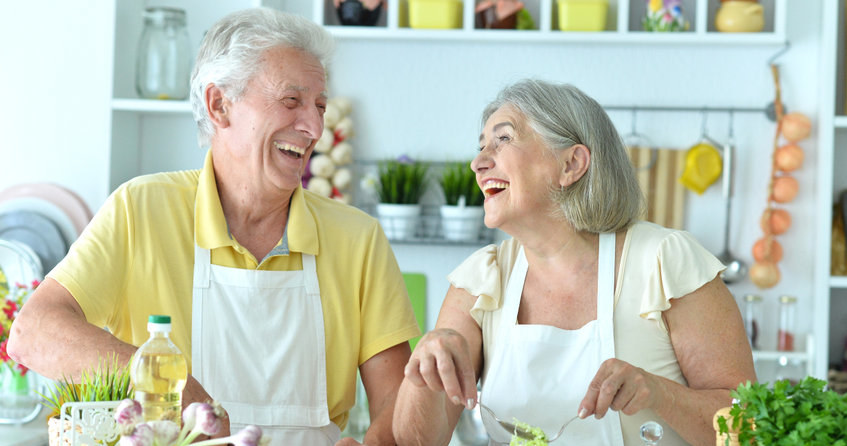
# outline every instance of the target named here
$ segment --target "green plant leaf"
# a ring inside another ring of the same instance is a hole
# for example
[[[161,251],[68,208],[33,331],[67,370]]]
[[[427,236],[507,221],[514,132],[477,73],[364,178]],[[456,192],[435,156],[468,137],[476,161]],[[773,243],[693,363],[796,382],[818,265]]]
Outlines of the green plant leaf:
[[[418,204],[427,187],[429,164],[417,161],[407,162],[395,160],[385,160],[378,164],[378,183],[377,192],[382,203],[403,204]]]
[[[459,201],[459,197],[464,196],[466,206],[482,206],[484,199],[484,195],[476,182],[476,175],[470,167],[470,161],[454,162],[449,163],[445,166],[439,179],[439,183],[444,194],[446,204],[456,206]]]
[[[776,381],[770,389],[766,383],[743,383],[730,394],[739,401],[730,410],[730,414],[734,417],[733,426],[739,429],[739,440],[740,444],[783,445],[801,445],[818,446],[840,444],[844,445],[847,434],[847,395],[840,395],[830,390],[826,390],[824,381],[811,377],[807,377],[794,386],[788,380]],[[719,422],[720,432],[725,432],[724,427]]]
[[[51,416],[58,416],[64,403],[77,402],[116,401],[134,397],[134,391],[131,384],[129,368],[129,363],[122,365],[118,362],[116,354],[110,353],[105,358],[101,358],[97,365],[80,373],[80,383],[75,383],[72,378],[64,376],[51,388],[47,389],[47,395],[38,393],[42,399],[41,404],[51,411]]]

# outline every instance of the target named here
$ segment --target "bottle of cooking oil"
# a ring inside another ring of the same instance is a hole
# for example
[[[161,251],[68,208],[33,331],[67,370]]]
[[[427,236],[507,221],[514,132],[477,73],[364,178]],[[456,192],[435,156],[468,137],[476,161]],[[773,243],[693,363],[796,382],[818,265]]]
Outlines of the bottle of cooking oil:
[[[170,338],[171,324],[170,316],[162,315],[150,315],[148,321],[149,338],[136,352],[132,360],[130,372],[136,400],[141,403],[143,410],[144,421],[159,420],[172,420],[181,426],[181,395],[187,379],[187,364],[185,358]]]

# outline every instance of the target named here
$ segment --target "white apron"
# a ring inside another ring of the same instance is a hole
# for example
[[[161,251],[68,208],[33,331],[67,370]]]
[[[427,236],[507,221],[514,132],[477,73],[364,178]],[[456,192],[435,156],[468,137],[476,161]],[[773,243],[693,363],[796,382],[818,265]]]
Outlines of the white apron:
[[[578,407],[601,363],[615,355],[613,321],[615,250],[615,234],[599,234],[597,319],[576,330],[565,330],[545,325],[517,325],[517,316],[528,267],[523,247],[519,252],[505,291],[500,324],[495,335],[498,339],[496,351],[492,352],[492,360],[481,390],[481,401],[504,421],[518,420],[541,428],[550,436],[555,435],[565,421],[578,414]],[[554,444],[624,445],[619,416],[616,411],[609,410],[603,418],[598,420],[591,416],[583,420],[574,420]],[[508,444],[511,436],[485,412],[481,411],[483,420],[493,444],[503,443]]]
[[[210,251],[195,245],[195,254],[192,323],[192,367],[194,376],[213,399],[221,403],[228,413],[233,434],[249,423],[259,426],[274,446],[291,445],[333,445],[340,439],[340,430],[328,417],[324,324],[314,255],[302,254],[303,271],[279,271],[249,270],[225,267],[210,264]]]

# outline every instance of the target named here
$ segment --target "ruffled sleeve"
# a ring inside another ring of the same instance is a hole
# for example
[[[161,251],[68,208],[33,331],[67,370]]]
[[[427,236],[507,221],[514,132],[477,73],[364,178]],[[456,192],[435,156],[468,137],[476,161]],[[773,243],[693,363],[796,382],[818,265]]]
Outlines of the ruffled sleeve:
[[[501,306],[504,278],[508,278],[509,273],[514,262],[515,244],[514,238],[503,242],[499,247],[493,244],[484,247],[476,251],[447,276],[448,281],[454,286],[465,290],[478,298],[470,311],[471,316],[478,324],[482,325],[483,313],[496,310]]]
[[[702,246],[690,233],[682,231],[672,231],[660,240],[653,259],[645,258],[645,265],[654,265],[649,271],[649,275],[641,298],[640,317],[656,321],[662,330],[668,331],[660,314],[671,307],[670,300],[688,295],[714,279],[718,273],[726,269],[719,260]]]

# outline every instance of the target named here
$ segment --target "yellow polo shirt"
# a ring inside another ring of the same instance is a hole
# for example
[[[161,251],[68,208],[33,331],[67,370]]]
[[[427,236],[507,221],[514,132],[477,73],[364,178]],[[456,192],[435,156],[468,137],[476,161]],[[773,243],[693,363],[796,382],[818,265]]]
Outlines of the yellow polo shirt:
[[[166,314],[172,317],[172,339],[185,355],[191,367],[191,320],[195,234],[198,246],[211,250],[211,263],[236,268],[285,271],[302,269],[300,252],[315,255],[325,325],[328,406],[331,420],[343,430],[347,421],[347,413],[355,401],[355,383],[357,367],[374,355],[420,334],[401,274],[390,246],[377,221],[358,209],[298,188],[291,198],[288,223],[282,240],[267,257],[259,262],[229,234],[219,198],[209,150],[202,170],[171,172],[138,177],[120,186],[108,199],[63,260],[48,275],[64,286],[76,299],[90,323],[107,328],[120,339],[138,346],[148,338],[147,319],[150,314]]]

